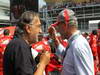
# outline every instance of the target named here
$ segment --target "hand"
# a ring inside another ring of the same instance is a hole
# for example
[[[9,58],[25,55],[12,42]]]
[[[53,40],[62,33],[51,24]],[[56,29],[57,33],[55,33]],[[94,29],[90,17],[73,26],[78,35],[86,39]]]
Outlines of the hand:
[[[56,45],[59,45],[61,43],[61,39],[58,39],[57,35],[57,31],[56,31],[55,27],[51,26],[48,28],[48,32],[49,32],[51,37],[55,42]]]
[[[56,27],[50,26],[48,29],[48,31],[52,39],[57,40],[58,40],[57,36],[57,32],[55,28]]]
[[[49,31],[50,35],[52,35],[56,36],[57,31],[56,30],[53,26],[51,26],[48,28],[48,33]]]
[[[44,65],[44,66],[48,65],[48,64],[50,60],[50,55],[51,53],[47,51],[46,51],[42,53],[40,57],[40,64]]]
[[[50,52],[47,51],[43,53],[42,54],[40,57],[40,63],[37,65],[37,69],[35,73],[33,74],[36,75],[45,75],[42,73],[44,73],[46,66],[46,64],[47,66],[50,60]]]

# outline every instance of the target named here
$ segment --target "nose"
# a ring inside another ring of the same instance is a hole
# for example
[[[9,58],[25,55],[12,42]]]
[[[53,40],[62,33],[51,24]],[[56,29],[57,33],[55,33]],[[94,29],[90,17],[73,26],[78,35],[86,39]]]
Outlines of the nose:
[[[41,28],[39,32],[41,35],[43,32]]]

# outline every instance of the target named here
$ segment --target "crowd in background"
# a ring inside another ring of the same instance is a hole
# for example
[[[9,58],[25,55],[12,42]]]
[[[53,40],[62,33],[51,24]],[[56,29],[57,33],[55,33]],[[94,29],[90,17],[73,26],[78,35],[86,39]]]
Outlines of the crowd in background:
[[[69,7],[77,7],[88,6],[93,5],[100,4],[100,2],[96,1],[93,1],[89,2],[82,2],[78,3],[72,2],[66,2],[58,4],[52,5],[54,6],[48,5],[47,6],[48,10],[53,9],[59,9]]]

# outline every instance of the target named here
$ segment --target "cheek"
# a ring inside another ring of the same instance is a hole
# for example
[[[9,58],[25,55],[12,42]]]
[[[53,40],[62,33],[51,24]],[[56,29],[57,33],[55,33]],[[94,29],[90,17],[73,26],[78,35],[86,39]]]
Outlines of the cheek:
[[[35,38],[36,32],[36,30],[32,29],[31,32],[30,36],[31,40],[33,38]]]
[[[39,27],[38,29],[33,30],[32,33],[33,31],[32,35],[35,39],[36,38],[40,31]]]

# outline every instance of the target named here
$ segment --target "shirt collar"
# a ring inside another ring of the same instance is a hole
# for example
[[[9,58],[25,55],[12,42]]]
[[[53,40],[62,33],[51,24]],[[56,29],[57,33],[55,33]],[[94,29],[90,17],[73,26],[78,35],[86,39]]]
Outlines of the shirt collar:
[[[75,35],[80,33],[80,31],[78,30],[73,34],[72,34],[70,38],[67,40],[71,40],[74,36]]]

